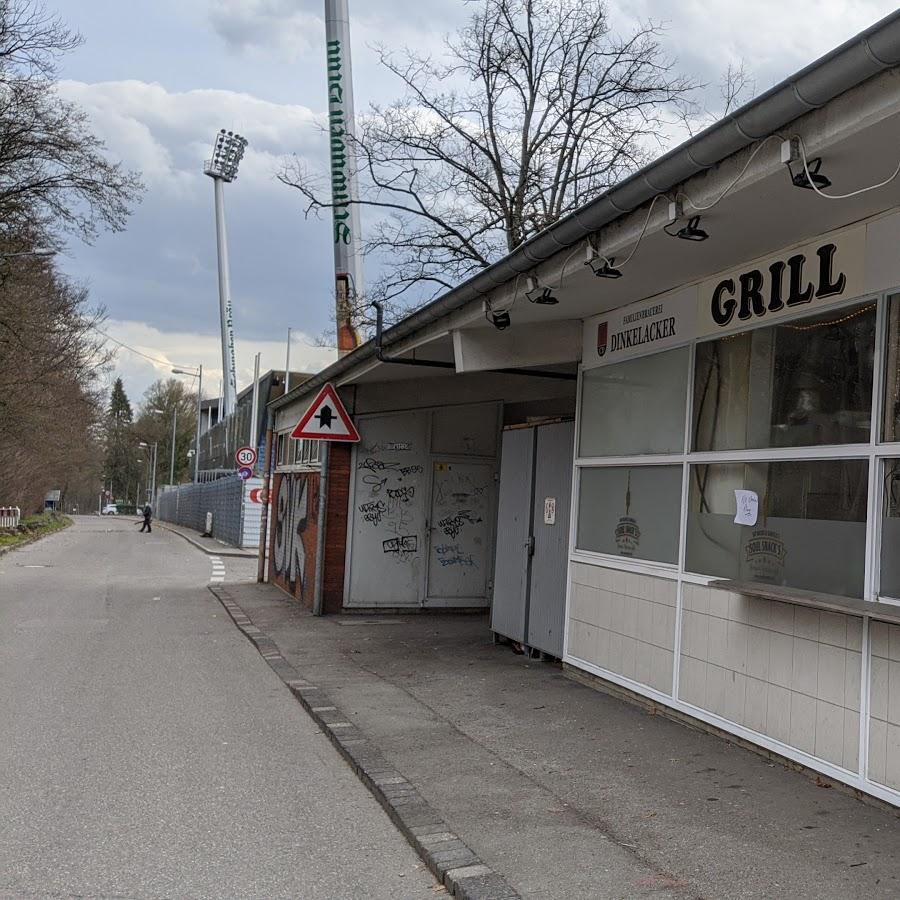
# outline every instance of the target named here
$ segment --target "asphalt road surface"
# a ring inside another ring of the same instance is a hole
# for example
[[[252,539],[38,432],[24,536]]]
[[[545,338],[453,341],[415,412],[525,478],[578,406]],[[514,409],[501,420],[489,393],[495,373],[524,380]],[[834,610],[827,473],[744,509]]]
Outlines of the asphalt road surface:
[[[441,890],[377,804],[206,589],[215,574],[209,557],[160,527],[141,535],[134,519],[79,517],[74,527],[0,558],[0,897],[175,898],[433,898]],[[225,558],[226,580],[252,578],[253,562]]]

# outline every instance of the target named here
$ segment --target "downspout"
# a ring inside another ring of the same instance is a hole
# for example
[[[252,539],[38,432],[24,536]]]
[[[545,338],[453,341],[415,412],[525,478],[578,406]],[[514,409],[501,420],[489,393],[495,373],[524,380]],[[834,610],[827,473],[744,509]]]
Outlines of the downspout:
[[[268,580],[268,574],[266,570],[266,562],[268,551],[268,523],[269,517],[272,451],[275,414],[271,407],[267,413],[267,421],[265,438],[263,498],[260,528],[260,540],[258,561],[257,582],[262,584]]]
[[[329,481],[330,449],[330,441],[324,441],[320,443],[321,448],[319,494],[319,503],[317,525],[316,558],[315,581],[313,605],[313,614],[317,616],[323,615],[324,603],[324,555],[326,543],[325,533],[327,520],[327,504]]]

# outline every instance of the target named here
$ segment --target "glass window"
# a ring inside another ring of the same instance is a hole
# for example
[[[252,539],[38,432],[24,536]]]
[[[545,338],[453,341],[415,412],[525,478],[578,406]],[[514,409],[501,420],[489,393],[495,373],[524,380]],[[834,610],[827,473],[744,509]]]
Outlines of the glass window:
[[[900,599],[900,459],[886,459],[885,463],[883,512],[881,546],[881,559],[880,594],[896,599]]]
[[[684,432],[688,371],[688,347],[673,350],[586,371],[583,376],[579,444],[579,456],[584,457],[615,456],[656,453],[682,453],[684,449]]]
[[[863,596],[868,482],[868,463],[865,459],[816,461],[794,460],[770,462],[701,465],[691,466],[686,565],[691,572],[741,581],[763,582],[852,597]],[[736,524],[736,490],[750,491],[757,496],[756,522],[744,525]]]
[[[698,344],[695,369],[692,447],[698,451],[859,443],[870,440],[876,305],[872,302],[809,318],[745,332]]]
[[[885,354],[885,392],[884,417],[882,435],[883,440],[892,442],[900,440],[900,295],[893,295],[888,301],[886,353]]]
[[[579,549],[659,562],[677,563],[680,523],[682,466],[649,466],[586,468],[580,469],[580,486],[576,545]]]

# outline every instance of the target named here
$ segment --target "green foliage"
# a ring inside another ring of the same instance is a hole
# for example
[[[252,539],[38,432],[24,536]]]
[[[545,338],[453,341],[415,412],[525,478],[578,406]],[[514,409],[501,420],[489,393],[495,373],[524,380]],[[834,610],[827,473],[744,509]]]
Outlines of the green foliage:
[[[112,389],[104,423],[105,459],[103,477],[105,489],[110,491],[110,497],[117,499],[134,499],[138,488],[138,481],[140,474],[138,460],[138,439],[134,432],[132,408],[124,389],[121,378],[117,378]]]
[[[156,484],[169,483],[172,454],[173,423],[175,427],[175,461],[174,484],[190,481],[193,470],[193,464],[187,453],[193,446],[196,430],[196,395],[181,381],[175,378],[155,381],[146,391],[134,429],[140,440],[150,444],[156,442],[158,446]]]
[[[0,550],[9,549],[32,541],[65,528],[72,524],[72,520],[66,516],[51,511],[22,518],[17,529],[0,529]]]

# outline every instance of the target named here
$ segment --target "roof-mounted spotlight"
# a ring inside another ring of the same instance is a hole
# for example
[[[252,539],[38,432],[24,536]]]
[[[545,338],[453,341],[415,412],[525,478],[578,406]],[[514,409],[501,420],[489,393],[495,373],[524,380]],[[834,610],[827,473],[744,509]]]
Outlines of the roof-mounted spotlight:
[[[699,227],[700,215],[691,217],[685,225],[676,232],[674,236],[686,240],[700,242],[707,240],[709,236],[707,232]]]
[[[608,258],[599,254],[590,246],[588,249],[588,257],[584,265],[589,266],[595,276],[610,279],[616,279],[622,277],[622,272],[614,266],[615,258],[611,257]]]
[[[505,310],[497,311],[490,310],[489,312],[491,323],[499,332],[511,326],[511,320],[509,312]]]
[[[789,166],[789,170],[792,176],[792,182],[795,187],[811,190],[818,189],[824,189],[832,185],[831,180],[819,172],[822,162],[822,157],[816,157],[808,162],[806,167],[795,174]]]
[[[525,292],[526,298],[532,303],[538,305],[555,305],[560,302],[553,294],[550,288],[539,284],[536,278],[529,276],[527,282],[528,287]]]

